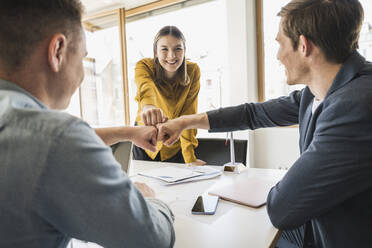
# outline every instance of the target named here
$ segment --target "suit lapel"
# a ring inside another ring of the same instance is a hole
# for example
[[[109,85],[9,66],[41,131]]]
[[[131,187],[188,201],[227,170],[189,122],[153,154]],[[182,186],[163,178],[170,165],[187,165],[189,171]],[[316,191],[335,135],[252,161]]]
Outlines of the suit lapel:
[[[303,103],[307,106],[303,116],[302,123],[300,123],[300,149],[301,153],[305,151],[311,143],[312,141],[316,126],[316,122],[318,117],[322,111],[323,107],[323,103],[320,104],[312,115],[312,111],[313,99],[310,103],[309,97],[315,97],[305,90],[304,94],[306,97]],[[355,51],[345,62],[342,66],[340,70],[337,74],[324,100],[330,95],[334,92],[343,87],[353,79],[360,71],[365,62],[365,60],[359,53]]]

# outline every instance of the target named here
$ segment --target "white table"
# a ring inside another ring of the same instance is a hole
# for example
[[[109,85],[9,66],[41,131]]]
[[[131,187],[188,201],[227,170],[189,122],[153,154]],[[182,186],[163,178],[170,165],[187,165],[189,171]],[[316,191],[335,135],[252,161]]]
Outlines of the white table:
[[[229,184],[234,180],[244,178],[256,177],[279,181],[284,175],[286,171],[282,170],[248,168],[239,174],[234,174],[230,172],[225,172],[219,177],[212,179],[169,186],[165,186],[158,180],[137,175],[138,172],[160,167],[165,166],[174,166],[181,167],[186,165],[158,162],[132,161],[129,174],[133,181],[145,182],[157,192],[156,197],[166,202],[171,208],[175,215],[176,248],[189,248],[206,247],[221,248],[229,247],[238,248],[243,247],[256,248],[273,247],[279,234],[278,230],[272,226],[266,211],[266,207],[262,207],[257,209],[248,207],[222,200],[218,204],[216,214],[211,216],[201,215],[191,215],[191,209],[198,195],[206,193],[215,187],[219,187],[225,184]]]

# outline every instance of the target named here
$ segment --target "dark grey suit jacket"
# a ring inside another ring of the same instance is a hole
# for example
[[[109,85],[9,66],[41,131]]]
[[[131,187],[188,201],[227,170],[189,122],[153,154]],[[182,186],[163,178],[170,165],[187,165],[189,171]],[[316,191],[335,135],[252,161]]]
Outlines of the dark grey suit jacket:
[[[299,142],[301,155],[278,184],[271,189],[267,201],[267,208],[269,216],[274,226],[282,230],[289,230],[298,228],[307,223],[311,223],[315,247],[372,247],[372,65],[355,51],[342,66],[335,79],[326,97],[312,115],[313,95],[308,88],[294,92],[289,96],[280,98],[262,103],[249,103],[208,112],[211,132],[217,132],[299,124],[300,138]]]

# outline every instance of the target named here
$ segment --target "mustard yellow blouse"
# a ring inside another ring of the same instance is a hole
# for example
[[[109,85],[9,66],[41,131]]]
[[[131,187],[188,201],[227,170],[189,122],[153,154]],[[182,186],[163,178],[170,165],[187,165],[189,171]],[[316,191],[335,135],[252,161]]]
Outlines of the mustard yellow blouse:
[[[138,103],[138,111],[136,121],[139,125],[143,125],[141,118],[142,106],[150,104],[160,108],[169,119],[173,119],[185,115],[193,114],[197,113],[197,107],[198,95],[200,88],[200,70],[197,64],[187,61],[187,70],[190,80],[190,84],[183,86],[178,83],[165,83],[161,85],[156,85],[154,81],[154,59],[150,58],[145,58],[137,62],[135,69],[135,82],[137,86],[137,93],[135,99]],[[194,162],[196,159],[194,152],[194,148],[198,146],[198,142],[196,138],[197,130],[195,129],[183,131],[180,137],[180,140],[170,147],[163,145],[162,142],[158,142],[157,147],[157,152],[153,153],[153,152],[146,150],[146,152],[153,160],[160,151],[160,157],[162,161],[173,157],[181,148],[182,150],[183,157],[186,163]]]

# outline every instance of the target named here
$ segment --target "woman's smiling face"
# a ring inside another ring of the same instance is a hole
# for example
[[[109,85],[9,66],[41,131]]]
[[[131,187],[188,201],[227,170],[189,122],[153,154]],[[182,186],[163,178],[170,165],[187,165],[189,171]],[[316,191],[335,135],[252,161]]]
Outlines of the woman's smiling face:
[[[165,71],[166,78],[171,79],[176,75],[177,71],[182,64],[184,59],[185,53],[185,49],[183,41],[174,37],[170,35],[168,35],[160,38],[157,43],[156,56],[158,59],[160,64]]]

